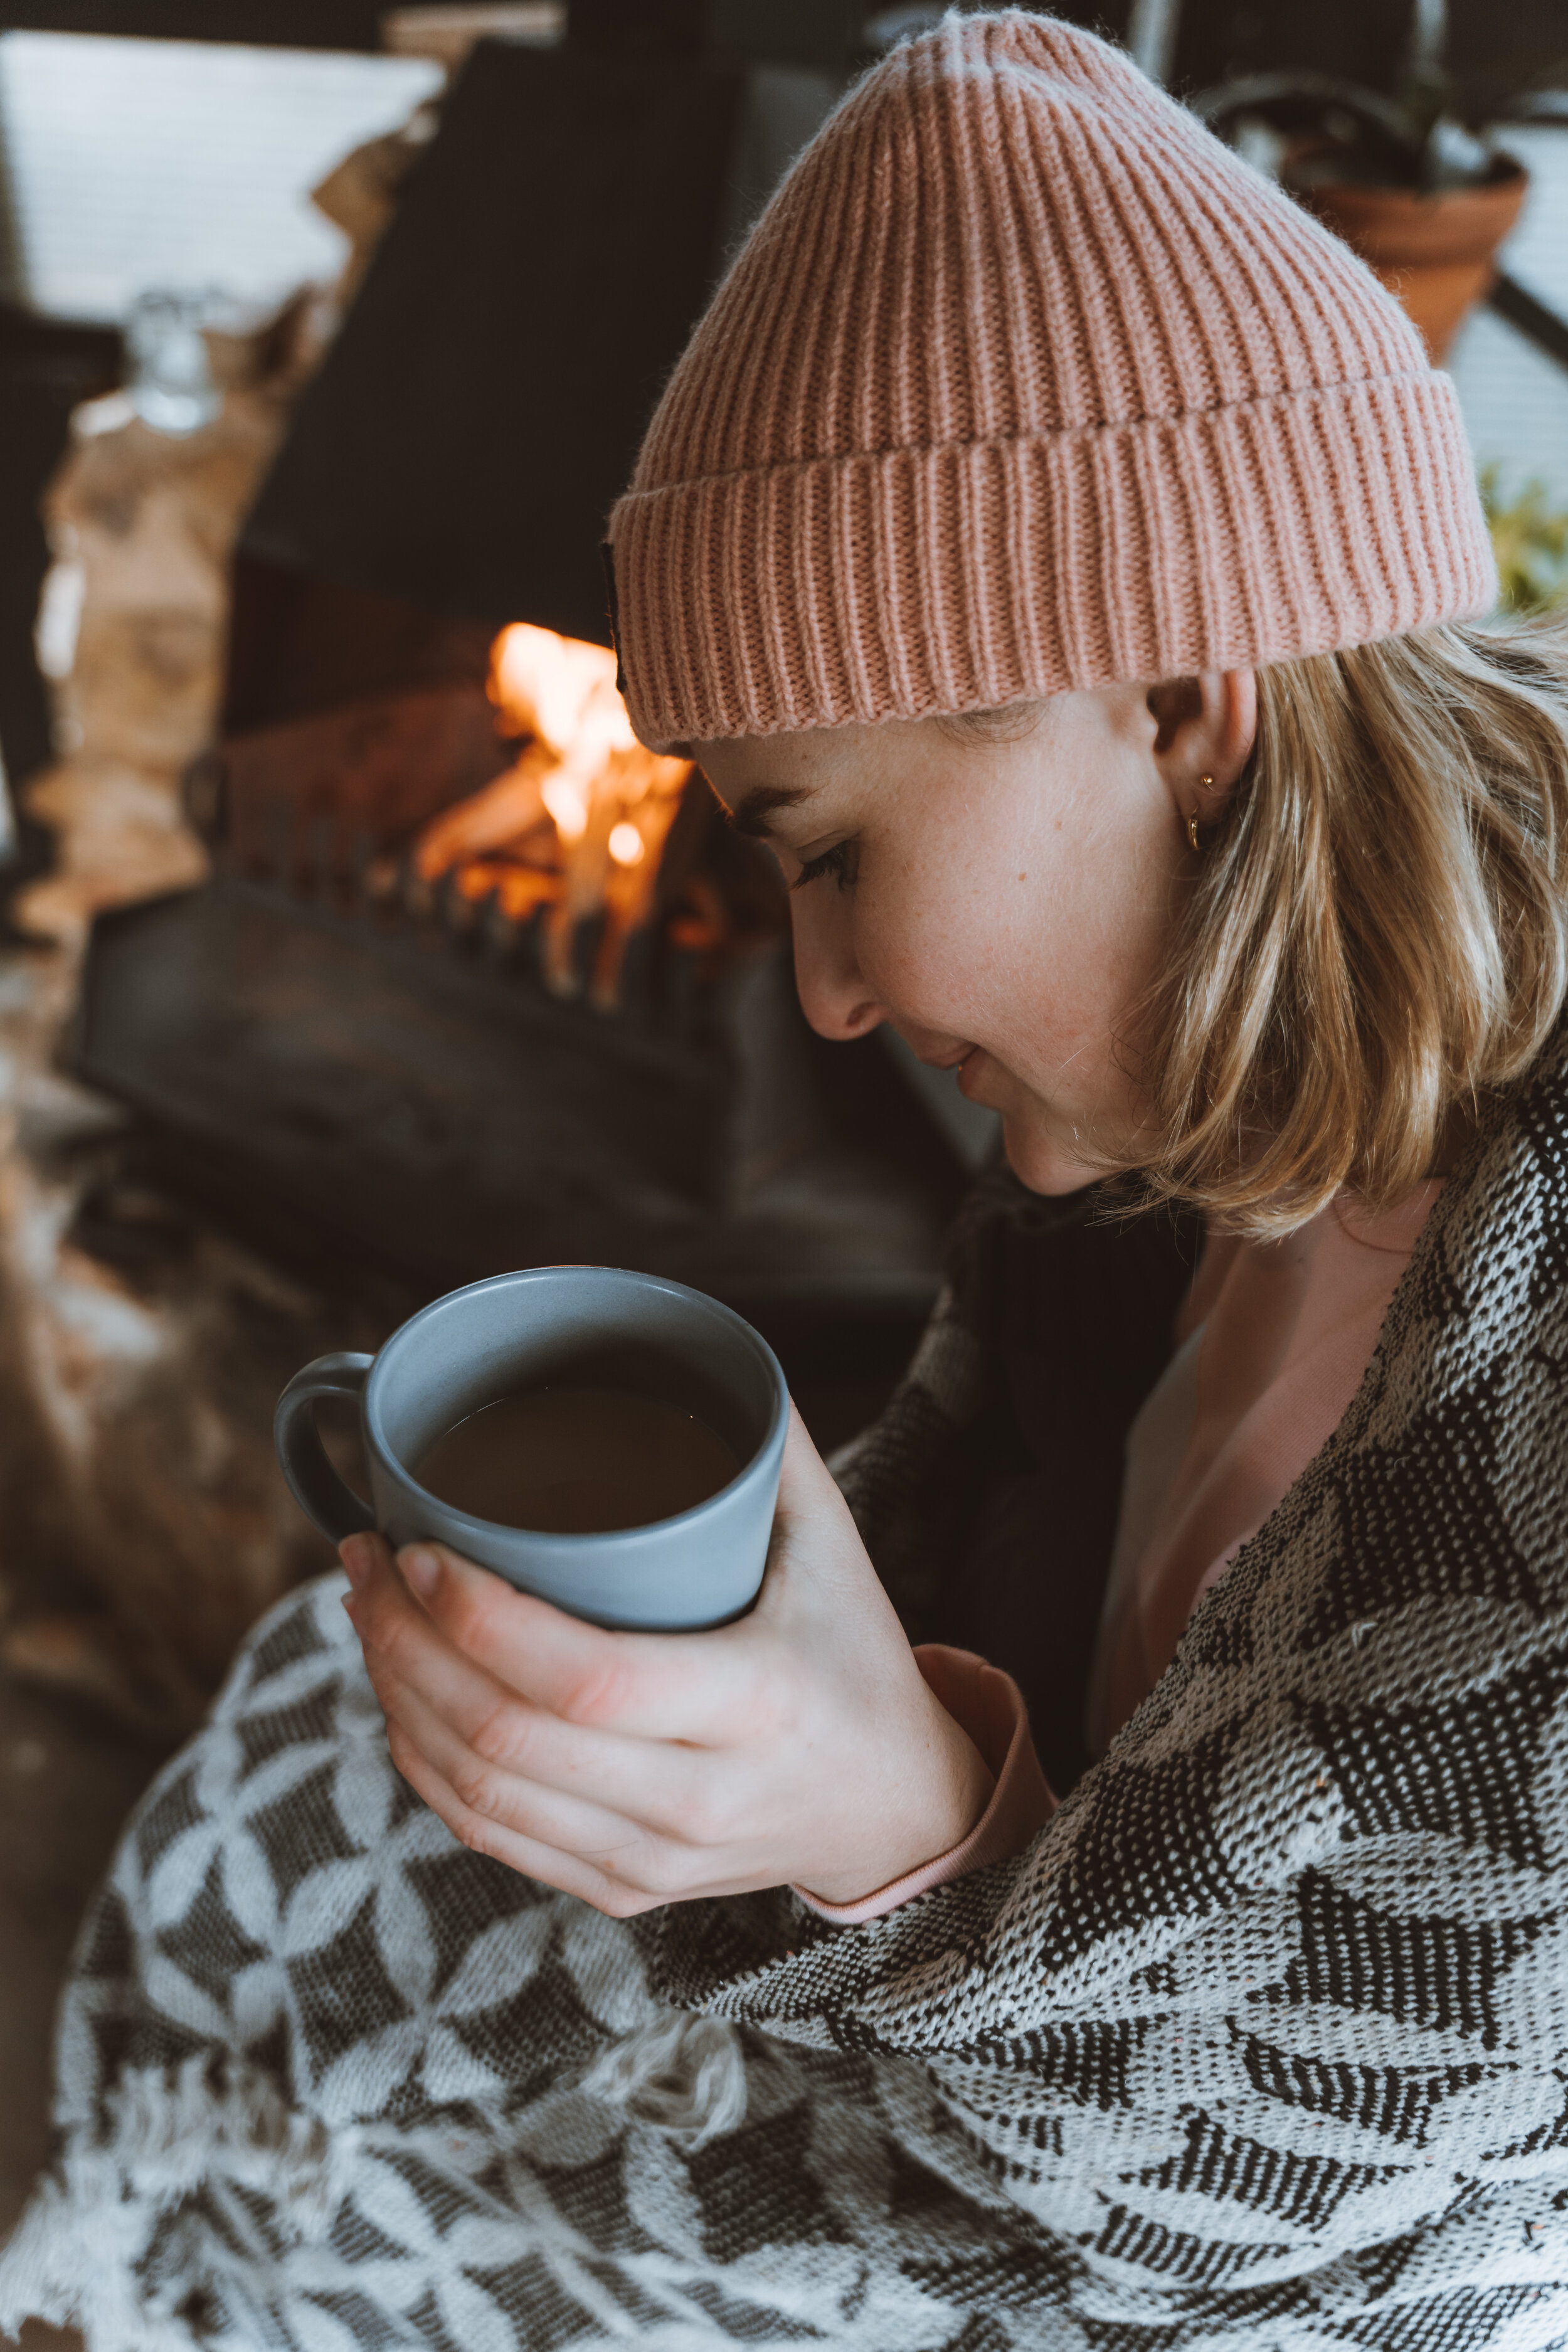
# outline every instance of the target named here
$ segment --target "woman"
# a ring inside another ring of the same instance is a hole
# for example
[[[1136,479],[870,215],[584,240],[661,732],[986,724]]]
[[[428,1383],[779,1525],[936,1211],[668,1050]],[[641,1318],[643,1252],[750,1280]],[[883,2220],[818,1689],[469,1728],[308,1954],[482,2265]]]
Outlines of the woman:
[[[442,1552],[344,1547],[368,1686],[328,1586],[289,1602],[250,1643],[211,1728],[153,1793],[89,1930],[63,2018],[62,2165],[11,2251],[0,2313],[85,2314],[94,2345],[819,2342],[868,2347],[1543,2347],[1568,2330],[1568,2039],[1563,1961],[1568,1073],[1563,1068],[1568,667],[1555,640],[1467,630],[1494,583],[1454,396],[1395,307],[1352,257],[1094,39],[1016,11],[950,20],[871,74],[801,159],[695,332],[610,526],[626,696],[645,740],[691,746],[735,822],[773,844],[790,883],[802,1003],[819,1031],[849,1037],[885,1019],[1004,1119],[1008,1163],[962,1223],[951,1292],[886,1419],[830,1477],[796,1424],[762,1602],[719,1633],[648,1639],[584,1627]],[[909,1644],[887,1591],[913,1622],[983,1648]]]

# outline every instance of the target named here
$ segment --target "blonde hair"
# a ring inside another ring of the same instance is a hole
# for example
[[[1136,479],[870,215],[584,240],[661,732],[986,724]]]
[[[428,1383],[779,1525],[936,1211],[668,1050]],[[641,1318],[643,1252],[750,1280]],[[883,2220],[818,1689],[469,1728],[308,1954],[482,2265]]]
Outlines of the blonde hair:
[[[1139,1057],[1163,1146],[1140,1173],[1150,1196],[1196,1204],[1231,1230],[1278,1234],[1303,1223],[1345,1186],[1379,1210],[1406,1196],[1436,1165],[1447,1129],[1530,1067],[1557,1022],[1568,986],[1568,630],[1537,623],[1497,632],[1450,625],[1260,669],[1258,742],[1225,818],[1204,851],[1163,968],[1138,1014]]]
[[[1130,1022],[1159,1140],[1135,1171],[1142,1197],[1195,1205],[1229,1231],[1278,1235],[1299,1226],[1348,1186],[1376,1211],[1394,1205],[1436,1169],[1450,1132],[1531,1066],[1556,1024],[1568,991],[1568,625],[1542,621],[1498,630],[1448,625],[1259,669],[1257,744],[1222,820],[1196,859],[1163,965]],[[1016,741],[1037,723],[1045,706],[1034,702],[941,720],[960,739]]]

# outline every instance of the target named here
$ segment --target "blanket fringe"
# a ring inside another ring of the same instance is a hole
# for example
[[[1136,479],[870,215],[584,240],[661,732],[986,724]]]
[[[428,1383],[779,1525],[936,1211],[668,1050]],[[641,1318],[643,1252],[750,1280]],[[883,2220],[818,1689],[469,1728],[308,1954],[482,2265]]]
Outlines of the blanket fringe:
[[[189,2331],[147,2307],[134,2273],[160,2215],[215,2176],[265,2192],[279,2215],[308,2242],[324,2237],[345,2192],[359,2133],[337,2132],[288,2106],[270,2078],[232,2060],[216,2068],[195,2057],[174,2070],[130,2071],[109,2102],[103,2131],[72,2129],[0,2256],[0,2335],[16,2335],[27,2318],[81,2328],[94,2352],[189,2352]]]
[[[696,2147],[739,2126],[746,2113],[747,2089],[744,2058],[737,2029],[726,2021],[701,2015],[668,2012],[605,2050],[584,2078],[583,2088],[593,2096]]]

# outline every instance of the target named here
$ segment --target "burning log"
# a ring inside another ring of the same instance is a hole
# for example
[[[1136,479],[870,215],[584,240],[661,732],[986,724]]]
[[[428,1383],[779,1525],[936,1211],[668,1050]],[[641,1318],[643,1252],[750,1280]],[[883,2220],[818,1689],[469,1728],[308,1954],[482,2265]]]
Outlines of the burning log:
[[[689,762],[649,752],[637,742],[615,681],[616,656],[603,647],[523,623],[504,629],[494,642],[488,690],[502,733],[523,740],[516,764],[488,786],[447,808],[422,830],[414,851],[414,872],[428,891],[447,878],[463,901],[499,900],[505,918],[522,923],[545,908],[542,977],[555,994],[574,995],[586,984],[591,1003],[606,1011],[618,1007],[627,944],[652,915],[661,854],[691,772]],[[603,919],[589,973],[579,966],[579,940]]]
[[[613,656],[600,646],[520,625],[466,647],[451,678],[386,690],[234,734],[186,773],[185,801],[220,870],[432,946],[460,944],[528,985],[598,1014],[683,1035],[736,961],[784,929],[782,891],[773,862],[717,823],[715,805],[689,762],[653,755],[636,742],[614,682]]]
[[[450,869],[463,871],[515,844],[520,855],[536,831],[552,829],[542,787],[556,767],[555,755],[543,744],[532,743],[514,764],[489,785],[443,811],[421,834],[415,858],[422,877],[433,883]]]

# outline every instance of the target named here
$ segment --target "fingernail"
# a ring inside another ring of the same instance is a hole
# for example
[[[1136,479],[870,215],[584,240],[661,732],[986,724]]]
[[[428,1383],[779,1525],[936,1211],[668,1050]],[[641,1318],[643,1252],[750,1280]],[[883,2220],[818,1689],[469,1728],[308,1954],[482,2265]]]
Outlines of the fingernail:
[[[369,1535],[356,1535],[346,1539],[340,1547],[340,1559],[352,1586],[358,1590],[368,1581],[374,1567],[375,1555],[374,1539]]]
[[[342,1597],[342,1605],[351,1622],[358,1629],[358,1605],[353,1593]]]
[[[440,1563],[434,1552],[422,1547],[413,1547],[399,1554],[399,1567],[405,1581],[420,1598],[426,1598],[433,1592],[440,1573]]]

